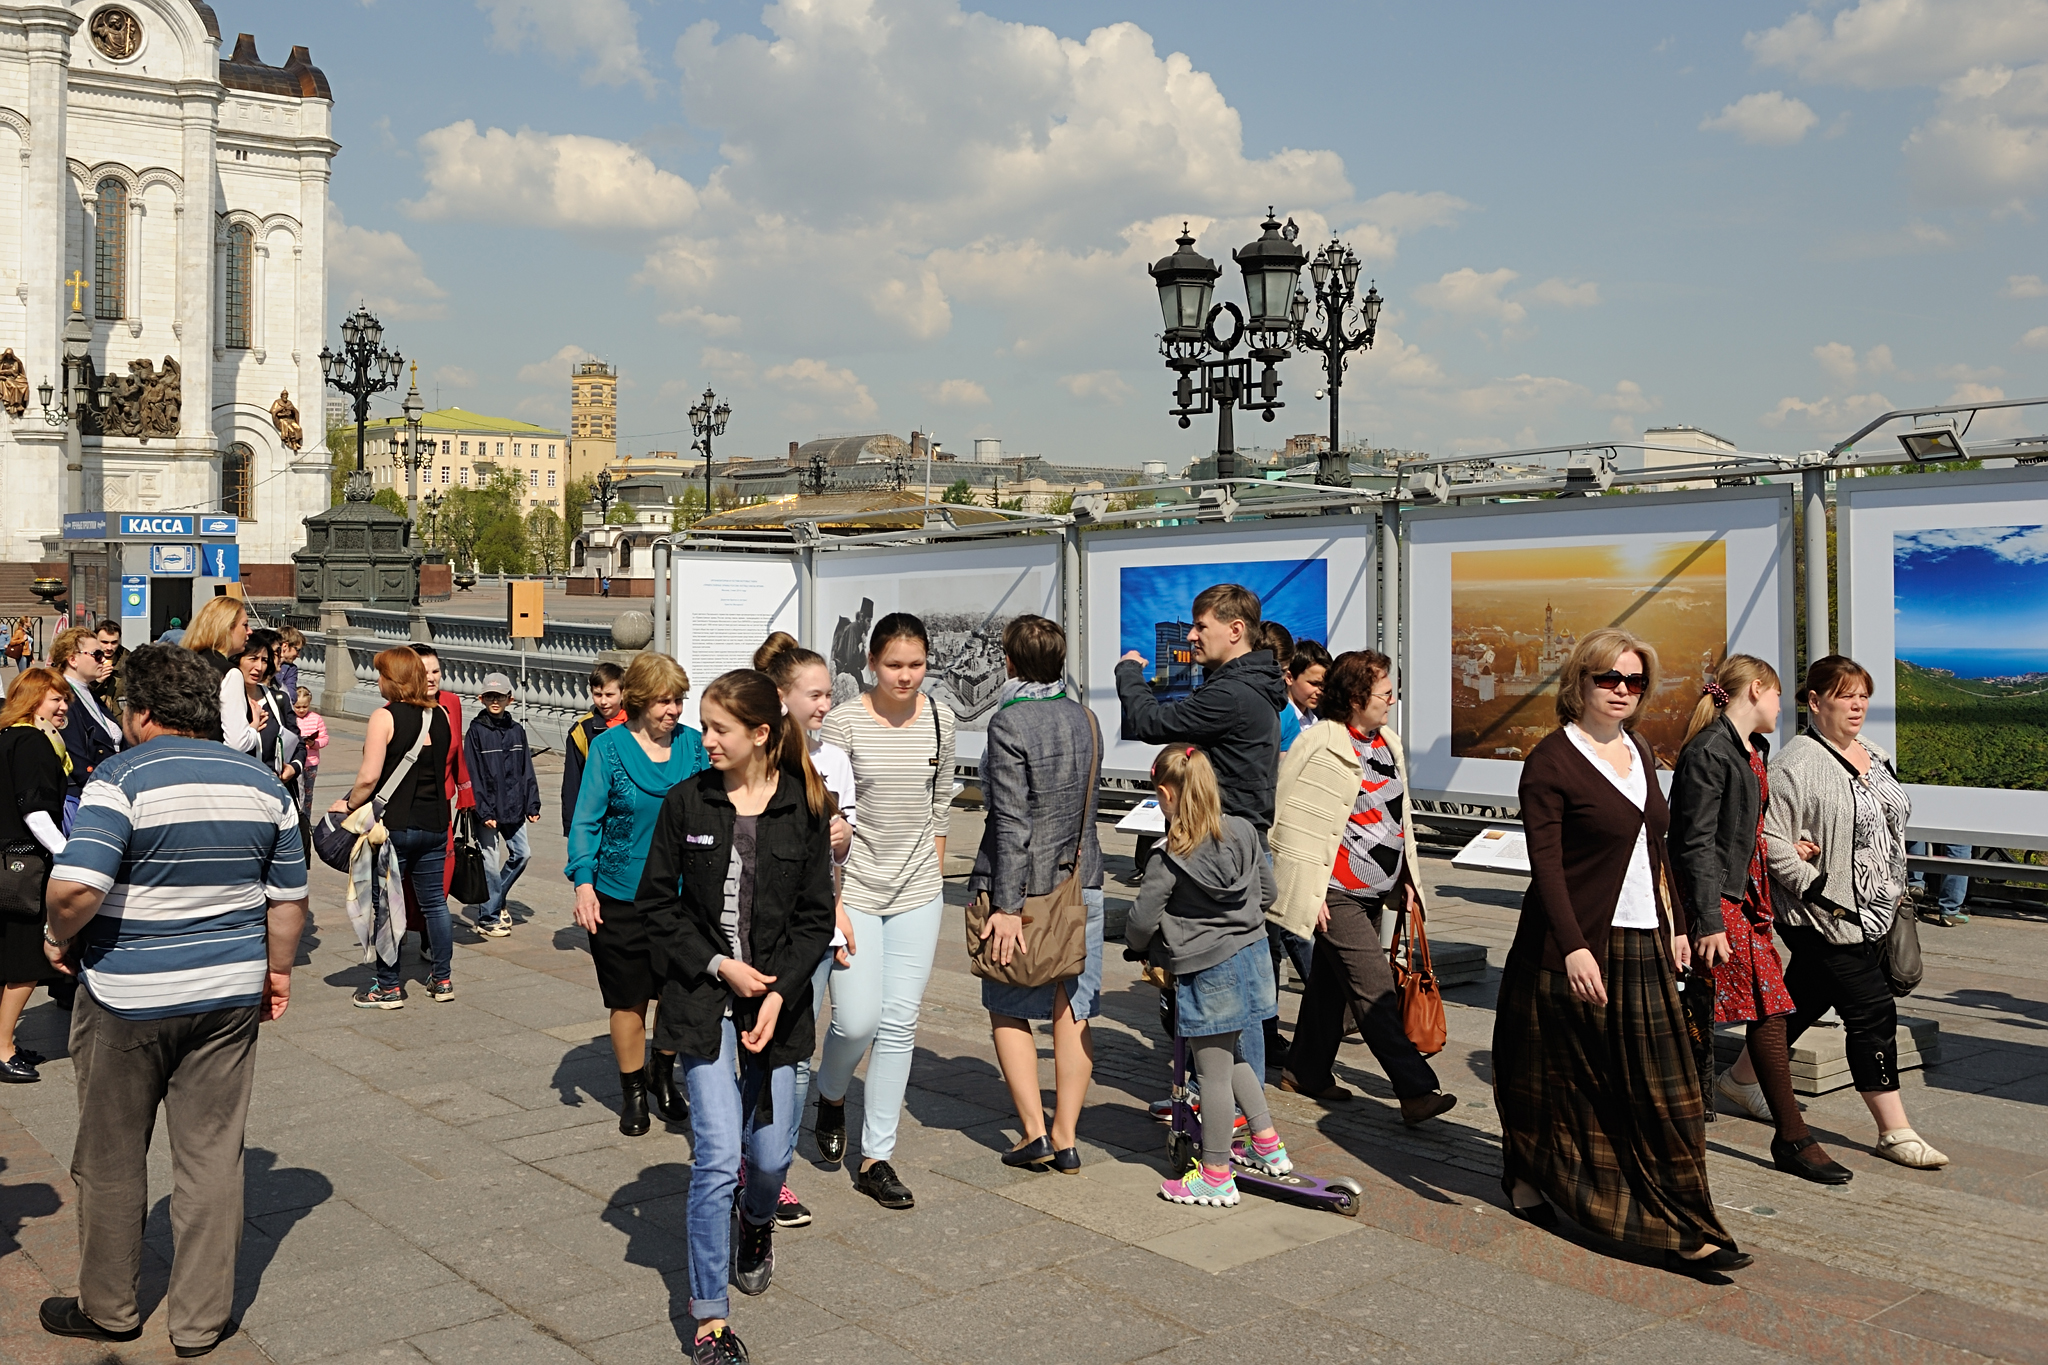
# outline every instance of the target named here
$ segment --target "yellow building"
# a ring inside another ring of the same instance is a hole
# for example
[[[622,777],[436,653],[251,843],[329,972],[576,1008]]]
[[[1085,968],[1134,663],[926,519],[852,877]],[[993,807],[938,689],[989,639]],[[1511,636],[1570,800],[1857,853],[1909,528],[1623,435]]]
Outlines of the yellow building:
[[[499,471],[511,472],[522,483],[521,511],[547,505],[560,515],[569,481],[570,443],[565,433],[508,418],[493,417],[452,407],[421,414],[422,433],[429,443],[429,459],[418,473],[418,494],[445,493],[454,488],[486,486]],[[402,452],[405,428],[402,419],[381,419],[367,427],[365,458],[374,489],[392,488],[402,499],[408,494],[408,470],[394,455]]]
[[[571,371],[571,413],[567,478],[595,477],[599,471],[611,465],[617,455],[617,368],[600,360],[578,362]]]

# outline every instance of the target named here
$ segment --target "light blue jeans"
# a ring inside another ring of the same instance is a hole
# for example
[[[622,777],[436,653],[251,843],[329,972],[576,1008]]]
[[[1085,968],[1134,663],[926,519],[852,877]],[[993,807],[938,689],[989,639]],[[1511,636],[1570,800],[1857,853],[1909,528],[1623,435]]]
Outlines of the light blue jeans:
[[[1961,911],[1966,899],[1970,878],[1959,875],[1942,875],[1937,878],[1939,910],[1945,914],[1954,914]],[[1907,854],[1914,856],[1936,856],[1965,859],[1975,856],[1973,846],[1948,844],[1938,845],[1938,852],[1930,854],[1928,844],[1918,841],[1908,841]],[[1915,888],[1923,887],[1927,879],[1927,874],[1913,873],[1909,879]]]
[[[843,1102],[855,1067],[873,1045],[866,1081],[860,1154],[865,1159],[886,1160],[892,1156],[912,1062],[921,1000],[931,972],[944,906],[943,893],[921,907],[884,917],[849,909],[855,947],[850,966],[836,970],[832,978],[832,1018],[816,1080],[822,1099]]]
[[[788,1125],[789,1143],[792,1156],[796,1152],[804,1108],[808,1097],[812,1067],[808,1056],[794,1066],[795,1086],[795,1102],[791,1108]],[[822,1015],[828,987],[836,962],[836,950],[829,948],[812,975],[812,1010],[814,1019]]]
[[[721,1052],[716,1059],[679,1056],[691,1111],[693,1165],[686,1206],[691,1314],[698,1320],[728,1318],[732,1212],[741,1159],[747,1160],[748,1174],[740,1202],[742,1216],[755,1227],[771,1222],[791,1159],[785,1116],[796,1107],[793,1067],[780,1067],[768,1072],[757,1066],[739,1070],[740,1051],[732,1019],[721,1023]],[[772,1097],[774,1115],[765,1125],[753,1122],[765,1081]]]
[[[501,846],[498,871],[492,871],[492,859],[487,856],[485,866],[489,896],[476,912],[477,923],[487,923],[505,916],[505,905],[508,894],[526,868],[530,859],[530,848],[526,821],[520,820],[507,832],[507,822],[501,821],[495,833]]]

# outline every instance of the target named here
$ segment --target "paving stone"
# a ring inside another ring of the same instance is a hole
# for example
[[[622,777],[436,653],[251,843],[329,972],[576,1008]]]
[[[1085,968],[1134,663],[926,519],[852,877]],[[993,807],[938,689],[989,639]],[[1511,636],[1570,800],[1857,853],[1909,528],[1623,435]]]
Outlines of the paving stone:
[[[578,1351],[522,1318],[506,1314],[415,1336],[408,1341],[420,1354],[437,1365],[581,1365],[585,1358]]]

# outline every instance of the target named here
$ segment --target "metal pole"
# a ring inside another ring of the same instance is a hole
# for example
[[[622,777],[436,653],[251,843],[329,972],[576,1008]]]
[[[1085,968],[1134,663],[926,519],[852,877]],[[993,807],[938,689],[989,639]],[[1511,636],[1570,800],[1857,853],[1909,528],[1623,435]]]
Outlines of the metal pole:
[[[654,631],[652,644],[657,653],[672,653],[673,641],[669,618],[671,597],[670,586],[673,546],[667,538],[656,539],[652,548],[654,560]]]
[[[1070,519],[1063,531],[1062,593],[1068,646],[1066,671],[1078,694],[1073,698],[1084,706],[1088,704],[1088,670],[1083,567],[1080,527]]]
[[[1829,626],[1830,581],[1826,508],[1826,469],[1808,468],[1802,472],[1802,499],[1804,506],[1804,549],[1807,640],[1806,665],[1833,652]]]
[[[1390,501],[1381,503],[1379,511],[1380,532],[1381,598],[1379,606],[1381,652],[1393,661],[1398,673],[1401,663],[1400,642],[1400,581],[1398,504]]]
[[[1238,397],[1238,384],[1234,375],[1228,373],[1227,360],[1224,371],[1210,382],[1215,393],[1218,412],[1218,428],[1216,458],[1216,478],[1220,481],[1231,479],[1237,476],[1237,464],[1234,436],[1234,410]]]

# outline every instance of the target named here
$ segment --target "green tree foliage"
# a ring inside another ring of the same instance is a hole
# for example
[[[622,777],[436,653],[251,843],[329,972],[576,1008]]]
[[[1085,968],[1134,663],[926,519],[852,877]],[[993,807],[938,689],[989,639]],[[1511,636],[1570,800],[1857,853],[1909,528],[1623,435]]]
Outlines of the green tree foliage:
[[[631,526],[637,524],[639,515],[637,507],[621,503],[611,507],[606,518],[606,524],[612,525]]]
[[[970,504],[974,501],[972,486],[967,478],[963,477],[956,480],[945,489],[942,498],[942,503],[959,505]]]
[[[330,458],[330,506],[339,506],[344,500],[346,482],[354,467],[355,428],[351,425],[334,428],[327,433],[325,442]]]
[[[525,519],[525,530],[529,552],[533,568],[544,575],[553,575],[566,564],[568,551],[564,536],[563,520],[551,507],[541,506],[530,510]]]
[[[1023,511],[1023,501],[1021,497],[1013,499],[1006,500],[999,503],[999,510]]]
[[[405,500],[393,488],[381,488],[373,495],[372,502],[376,505],[385,508],[401,516],[407,515]]]
[[[501,471],[484,487],[451,488],[445,497],[437,530],[437,540],[450,551],[455,566],[473,564],[489,572],[526,572],[527,554],[524,520],[519,507],[525,484],[511,471]],[[493,560],[487,564],[484,557],[487,543]]]
[[[1066,493],[1057,496],[1050,501],[1047,507],[1048,514],[1058,516],[1071,514],[1073,507],[1075,494],[1071,493]]]
[[[473,559],[482,572],[505,574],[525,574],[530,572],[531,550],[523,521],[515,515],[493,519],[485,528],[476,543]]]
[[[2003,684],[1955,677],[1899,660],[1895,666],[1899,773],[1904,781],[1921,784],[2020,790],[2048,790],[2048,682]]]

